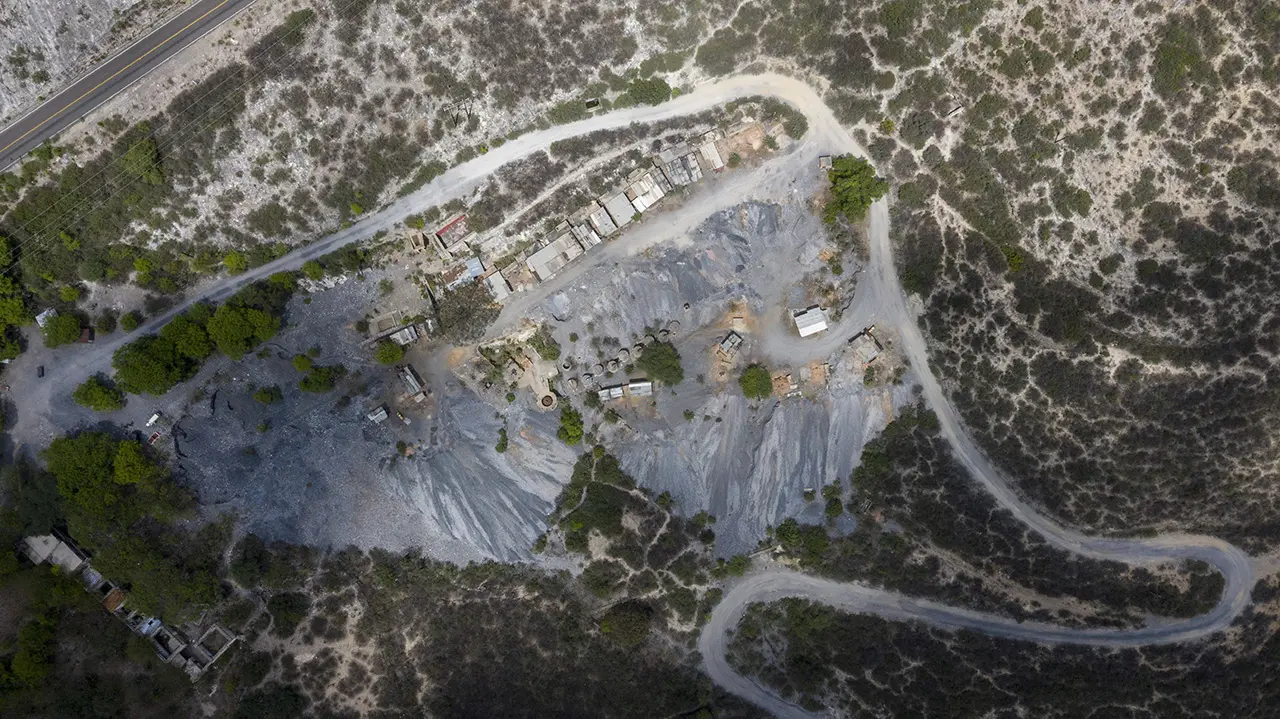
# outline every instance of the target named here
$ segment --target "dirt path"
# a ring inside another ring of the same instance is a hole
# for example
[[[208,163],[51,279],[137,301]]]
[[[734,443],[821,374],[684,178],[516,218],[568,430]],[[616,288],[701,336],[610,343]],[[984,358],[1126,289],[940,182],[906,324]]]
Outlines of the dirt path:
[[[733,586],[702,632],[699,643],[706,673],[724,688],[781,716],[807,716],[803,711],[729,668],[726,653],[729,633],[748,604],[798,596],[852,611],[872,613],[893,620],[916,620],[945,628],[968,628],[1004,637],[1043,642],[1122,646],[1188,641],[1225,629],[1246,605],[1256,576],[1249,557],[1233,546],[1210,537],[1179,535],[1134,540],[1087,537],[1062,527],[1029,507],[967,436],[930,369],[924,339],[908,307],[892,261],[886,200],[874,204],[869,219],[871,262],[858,287],[855,302],[840,323],[817,342],[799,342],[775,337],[763,343],[768,353],[791,363],[827,355],[850,333],[872,322],[896,328],[902,337],[902,350],[918,373],[924,393],[957,457],[1002,505],[1056,546],[1092,557],[1142,565],[1188,558],[1200,559],[1216,567],[1227,578],[1223,597],[1211,612],[1192,619],[1130,630],[1082,630],[1023,623],[918,600],[857,585],[832,582],[773,567],[755,572]],[[344,230],[250,272],[213,283],[202,293],[148,323],[140,332],[153,332],[196,300],[223,300],[242,287],[278,271],[296,269],[306,260],[396,226],[406,214],[467,194],[502,165],[548,147],[554,141],[635,122],[652,122],[703,111],[737,98],[766,94],[793,104],[809,117],[810,131],[793,157],[813,157],[817,152],[865,154],[812,89],[798,80],[777,75],[752,75],[711,83],[660,106],[632,108],[525,135],[444,174],[426,187]],[[117,334],[58,364],[38,349],[14,362],[16,373],[29,372],[37,364],[48,364],[51,376],[40,383],[25,383],[15,399],[20,413],[14,441],[39,447],[47,437],[53,400],[63,401],[77,383],[90,374],[109,371],[112,352],[135,335]],[[751,191],[746,179],[736,179],[709,193],[706,199],[664,221],[658,237],[678,237],[722,203]],[[504,311],[503,321],[509,322],[553,289],[554,285],[523,296]],[[765,166],[760,172],[779,176],[782,165]],[[612,251],[634,251],[626,237]],[[646,233],[645,243],[655,242],[655,233]]]

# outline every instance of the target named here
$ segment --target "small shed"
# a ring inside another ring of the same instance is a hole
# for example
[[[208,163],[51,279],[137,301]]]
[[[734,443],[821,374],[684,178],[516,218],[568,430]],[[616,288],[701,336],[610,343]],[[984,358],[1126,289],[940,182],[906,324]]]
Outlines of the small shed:
[[[814,307],[794,314],[793,318],[800,337],[808,337],[825,331],[828,327],[828,319],[826,313],[820,308]]]

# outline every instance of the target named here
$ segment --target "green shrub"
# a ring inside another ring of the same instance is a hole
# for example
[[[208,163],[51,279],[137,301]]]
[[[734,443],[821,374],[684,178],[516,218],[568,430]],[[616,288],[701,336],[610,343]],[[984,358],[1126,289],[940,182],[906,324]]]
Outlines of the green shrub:
[[[644,349],[640,359],[636,361],[636,365],[639,369],[647,374],[649,378],[670,385],[679,384],[684,378],[680,355],[673,344],[666,342],[655,342]]]
[[[115,411],[123,408],[125,404],[124,394],[114,386],[99,376],[95,375],[89,378],[75,389],[72,396],[76,403],[96,411]]]
[[[228,272],[233,275],[242,273],[248,269],[248,259],[243,253],[236,251],[231,251],[224,256],[223,263]]]
[[[393,365],[401,361],[404,356],[404,349],[398,344],[392,341],[384,340],[377,343],[375,347],[374,355],[377,362],[384,365]]]
[[[127,312],[120,318],[119,322],[120,328],[127,332],[131,332],[138,328],[141,324],[143,319],[140,313],[135,310]]]
[[[739,383],[745,396],[751,399],[763,400],[767,398],[773,393],[772,380],[770,374],[766,368],[758,364],[753,364],[745,369],[739,379]]]
[[[656,105],[666,101],[671,98],[671,87],[664,79],[657,77],[645,79],[639,79],[632,81],[626,93],[628,97],[638,104]]]
[[[326,272],[322,265],[317,260],[308,260],[302,264],[301,270],[305,276],[314,281],[317,281],[325,277]]]
[[[864,218],[870,206],[887,192],[889,186],[886,181],[876,176],[875,171],[865,158],[856,158],[847,154],[834,158],[832,169],[828,171],[831,188],[832,198],[824,209],[824,220],[829,224],[833,224],[841,216],[852,223]]]
[[[584,429],[582,414],[567,404],[562,407],[559,429],[557,435],[559,439],[572,446],[580,443],[583,437]]]
[[[51,348],[74,342],[79,339],[81,332],[81,321],[77,316],[70,314],[60,314],[47,321],[43,331],[45,346]]]
[[[273,385],[260,388],[254,392],[253,396],[255,400],[263,404],[268,405],[273,404],[283,399],[282,391],[278,385]]]

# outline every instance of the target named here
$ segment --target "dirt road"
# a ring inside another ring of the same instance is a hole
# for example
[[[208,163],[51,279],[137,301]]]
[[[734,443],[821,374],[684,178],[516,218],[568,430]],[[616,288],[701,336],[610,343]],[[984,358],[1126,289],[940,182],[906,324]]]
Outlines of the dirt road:
[[[1093,557],[1140,565],[1193,557],[1211,563],[1227,578],[1223,597],[1210,613],[1188,620],[1131,630],[1077,630],[1027,624],[907,598],[853,584],[839,584],[769,566],[739,581],[716,609],[699,639],[705,668],[712,679],[730,691],[781,716],[805,716],[804,712],[732,670],[725,655],[729,633],[749,603],[800,596],[851,611],[872,613],[892,620],[916,620],[946,628],[969,628],[1001,636],[1034,641],[1122,646],[1188,641],[1224,629],[1247,605],[1256,574],[1249,558],[1241,550],[1214,538],[1183,535],[1134,540],[1086,537],[1057,525],[1028,506],[966,435],[930,369],[923,336],[910,313],[892,261],[887,201],[875,203],[870,214],[871,263],[858,288],[855,302],[840,324],[819,341],[808,343],[765,339],[766,351],[792,363],[830,353],[849,331],[873,323],[896,327],[902,338],[902,350],[919,375],[926,399],[937,414],[943,432],[966,467],[1007,509],[1054,545]],[[741,97],[767,94],[792,104],[807,114],[811,127],[799,154],[819,149],[829,153],[853,152],[865,155],[812,89],[797,80],[776,75],[754,75],[734,78],[702,86],[661,106],[632,108],[526,135],[448,172],[418,192],[313,245],[237,277],[224,279],[162,316],[154,318],[141,331],[153,332],[194,301],[224,299],[241,287],[279,271],[298,268],[304,261],[394,226],[407,214],[467,194],[501,165],[547,147],[554,141],[635,122],[651,122],[702,111]],[[109,371],[112,352],[131,337],[117,334],[57,364],[37,349],[14,363],[15,376],[25,376],[37,363],[50,366],[50,376],[41,383],[25,383],[16,400],[19,412],[15,441],[37,446],[47,439],[51,401],[64,398],[87,374]],[[521,306],[545,296],[545,290],[522,298],[504,313],[504,321],[513,321]],[[679,234],[706,206],[671,221],[668,234]],[[729,191],[712,193],[711,205],[726,201]]]

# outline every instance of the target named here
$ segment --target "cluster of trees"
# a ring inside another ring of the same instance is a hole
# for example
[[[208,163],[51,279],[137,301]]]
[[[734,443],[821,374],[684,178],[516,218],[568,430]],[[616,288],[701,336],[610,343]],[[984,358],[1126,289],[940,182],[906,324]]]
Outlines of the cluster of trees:
[[[1205,612],[1219,600],[1224,578],[1206,565],[1176,567],[1186,575],[1187,589],[1144,568],[1084,558],[1053,547],[996,503],[952,458],[932,413],[917,406],[908,409],[863,450],[860,462],[849,479],[854,492],[845,508],[859,515],[859,528],[851,535],[831,538],[828,547],[794,529],[789,542],[780,526],[776,535],[785,546],[795,544],[805,563],[822,573],[841,578],[869,578],[912,593],[958,597],[970,605],[987,606],[1000,598],[941,580],[938,565],[902,562],[906,555],[927,545],[943,549],[985,573],[994,572],[1044,595],[1071,597],[1094,604],[1112,616],[1140,613],[1185,617]],[[896,538],[879,532],[870,514],[884,511],[907,531]],[[828,500],[842,496],[837,485],[834,493],[822,492]]]
[[[558,438],[571,446],[579,444],[582,440],[584,433],[584,424],[582,414],[567,403],[561,407],[560,426],[557,434]]]
[[[684,376],[680,355],[674,345],[668,342],[654,342],[646,347],[640,357],[635,363],[637,368],[646,373],[649,378],[670,385],[677,385],[683,380]]]
[[[213,524],[188,537],[172,525],[193,505],[192,497],[173,481],[168,471],[148,454],[143,445],[133,440],[118,440],[104,433],[91,432],[55,439],[42,456],[56,484],[58,498],[70,535],[94,555],[94,566],[105,575],[129,588],[131,608],[175,622],[188,619],[221,597],[216,574],[222,548],[225,543],[225,527]]]
[[[27,293],[20,283],[9,274],[13,257],[13,253],[8,239],[0,235],[0,359],[11,359],[17,357],[21,350],[18,334],[18,328],[31,322],[33,318],[27,300]]]
[[[711,576],[746,570],[745,557],[713,568],[708,551],[716,536],[709,526],[716,520],[704,512],[689,520],[675,514],[673,498],[665,492],[655,498],[623,470],[616,457],[598,445],[577,460],[569,483],[558,499],[550,522],[562,535],[566,551],[589,556],[592,535],[607,540],[606,556],[594,558],[586,567],[580,579],[587,590],[604,600],[619,596],[644,597],[645,601],[624,611],[612,621],[604,617],[599,628],[624,644],[640,643],[648,635],[649,616],[656,620],[664,616],[690,625],[710,611],[719,597],[718,590],[707,587]],[[535,551],[544,551],[548,539],[545,534],[535,546]],[[635,520],[624,525],[624,516]]]
[[[358,697],[372,695],[379,705],[396,711],[485,716],[572,716],[589,706],[594,715],[618,717],[742,715],[750,709],[705,683],[685,650],[667,642],[645,640],[664,627],[660,607],[647,600],[626,600],[597,615],[600,603],[586,596],[577,580],[524,566],[486,562],[460,567],[431,560],[417,553],[362,552],[354,548],[329,554],[316,569],[307,571],[305,589],[272,589],[267,601],[273,624],[320,652],[351,644],[380,649],[354,664],[306,662],[290,647],[282,654],[255,651],[229,670],[240,703],[238,717],[295,716],[307,706],[339,711],[357,707]],[[408,651],[393,639],[407,635],[419,638],[428,651]],[[270,546],[277,562],[290,559],[281,545]],[[426,681],[433,689],[424,695],[419,689]],[[360,585],[372,591],[350,593]],[[353,607],[359,620],[347,619]],[[305,665],[303,673],[286,669]]]
[[[125,404],[124,393],[103,377],[96,375],[91,377],[77,387],[72,396],[74,401],[82,406],[98,411],[115,411],[123,408]]]
[[[233,359],[239,359],[258,345],[274,337],[279,328],[285,305],[295,289],[295,279],[290,273],[278,273],[267,280],[250,286],[215,308],[200,302],[165,325],[157,335],[143,337],[118,349],[113,358],[117,386],[128,393],[162,395],[179,383],[191,378],[215,349]]]

